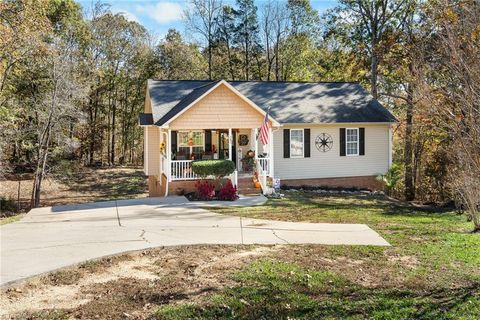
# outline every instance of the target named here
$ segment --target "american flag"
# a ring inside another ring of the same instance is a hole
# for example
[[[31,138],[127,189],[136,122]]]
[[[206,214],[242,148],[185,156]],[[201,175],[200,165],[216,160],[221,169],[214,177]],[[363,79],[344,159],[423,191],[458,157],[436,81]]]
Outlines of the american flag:
[[[260,140],[263,145],[267,145],[269,141],[269,132],[268,117],[270,108],[268,108],[268,109],[261,127],[259,136]]]

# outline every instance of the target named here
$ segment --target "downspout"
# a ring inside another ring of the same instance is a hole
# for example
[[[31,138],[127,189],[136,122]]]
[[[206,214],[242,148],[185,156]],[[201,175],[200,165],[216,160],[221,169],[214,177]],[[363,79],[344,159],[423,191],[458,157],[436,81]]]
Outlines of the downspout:
[[[170,129],[169,128],[168,132],[163,131],[162,133],[166,135],[166,137],[164,140],[166,144],[167,160],[167,164],[163,167],[167,169],[165,171],[167,172],[166,177],[165,194],[164,198],[168,196],[169,184],[169,177],[170,173],[169,172],[171,165],[170,161],[171,149],[171,141],[169,141],[168,136],[169,131],[170,133]],[[168,164],[168,168],[167,166]]]

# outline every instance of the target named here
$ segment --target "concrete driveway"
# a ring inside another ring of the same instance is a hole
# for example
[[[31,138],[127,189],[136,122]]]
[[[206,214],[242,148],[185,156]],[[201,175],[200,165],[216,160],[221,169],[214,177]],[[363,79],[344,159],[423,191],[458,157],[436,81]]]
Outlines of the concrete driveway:
[[[183,197],[169,197],[111,201],[77,205],[39,208],[31,211],[21,221],[5,225],[0,227],[1,238],[0,251],[1,264],[0,285],[6,284],[90,259],[123,252],[161,246],[196,244],[299,244],[306,243],[319,244],[370,245],[389,246],[386,241],[366,225],[360,224],[294,223],[234,217],[212,213],[189,202]],[[255,199],[249,202],[263,202]]]

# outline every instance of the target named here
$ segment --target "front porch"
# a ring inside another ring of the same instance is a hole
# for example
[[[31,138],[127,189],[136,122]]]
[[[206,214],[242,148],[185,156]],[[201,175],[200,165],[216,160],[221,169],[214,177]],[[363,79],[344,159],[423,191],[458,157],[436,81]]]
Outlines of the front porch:
[[[273,139],[272,126],[277,128],[281,125],[272,118],[268,116],[269,140],[267,144],[263,145],[257,141],[258,132],[267,115],[265,111],[240,93],[224,80],[195,88],[185,97],[177,102],[170,111],[152,120],[155,124],[145,126],[145,172],[149,177],[149,188],[151,196],[168,195],[172,190],[172,185],[186,185],[191,186],[199,177],[192,171],[192,162],[202,160],[227,159],[233,161],[236,169],[230,177],[234,185],[240,189],[239,183],[246,183],[245,175],[252,177],[255,172],[258,177],[263,193],[268,193],[267,178],[274,178]],[[152,112],[148,102],[145,109],[146,113]],[[249,161],[244,160],[247,154],[250,155]]]
[[[258,134],[258,128],[247,129],[243,128],[216,128],[214,129],[168,130],[161,130],[160,149],[160,175],[165,177],[161,182],[170,183],[180,186],[191,186],[191,183],[177,183],[181,181],[196,180],[201,179],[192,171],[192,162],[201,160],[226,159],[234,161],[236,169],[229,178],[235,186],[239,188],[239,176],[243,182],[248,177],[252,177],[257,171],[263,194],[268,193],[267,178],[273,178],[273,136],[271,131],[268,145],[262,145],[256,138]]]

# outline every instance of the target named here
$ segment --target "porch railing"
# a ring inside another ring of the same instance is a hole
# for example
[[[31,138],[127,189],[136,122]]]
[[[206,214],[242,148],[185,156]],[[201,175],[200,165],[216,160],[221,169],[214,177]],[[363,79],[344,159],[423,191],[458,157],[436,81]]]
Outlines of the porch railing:
[[[263,170],[265,163],[268,165],[268,161],[259,161],[262,160],[269,160],[265,158],[258,158],[256,162],[256,168],[258,175],[258,179],[260,183],[263,195],[269,194],[268,193],[269,188],[267,186],[267,171]]]
[[[172,160],[171,163],[171,180],[192,180],[199,179],[199,177],[193,172],[192,167],[192,160]]]
[[[266,176],[269,176],[270,174],[270,162],[269,158],[257,158],[257,165],[258,163],[263,172],[265,172]]]

